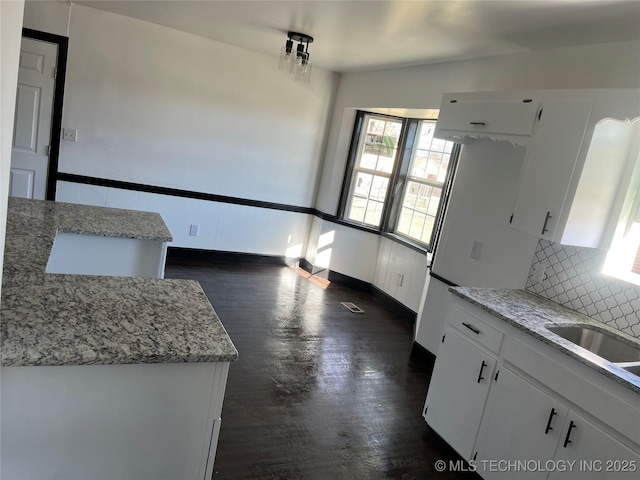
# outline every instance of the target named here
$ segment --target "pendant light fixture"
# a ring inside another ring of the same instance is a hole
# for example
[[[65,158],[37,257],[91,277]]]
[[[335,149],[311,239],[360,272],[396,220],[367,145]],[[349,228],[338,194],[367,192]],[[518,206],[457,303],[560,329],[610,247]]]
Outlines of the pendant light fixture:
[[[308,45],[314,41],[313,37],[302,33],[294,32],[291,31],[287,33],[288,38],[285,46],[281,50],[279,65],[279,69],[287,71],[294,75],[295,81],[303,83],[309,83],[310,79],[312,65],[310,61],[310,55],[308,51]],[[294,42],[299,42],[295,51],[293,49]]]

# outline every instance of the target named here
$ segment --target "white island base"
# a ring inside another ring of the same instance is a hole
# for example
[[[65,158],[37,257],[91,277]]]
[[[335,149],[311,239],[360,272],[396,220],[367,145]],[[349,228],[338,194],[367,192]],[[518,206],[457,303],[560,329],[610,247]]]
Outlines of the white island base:
[[[109,237],[104,236],[57,232],[46,268],[46,273],[61,274],[96,275],[123,277],[164,278],[164,270],[166,258],[167,243],[161,240]]]
[[[212,476],[229,362],[210,363],[180,363],[109,365],[2,367],[1,420],[2,480],[112,480],[116,479],[139,480],[209,480]]]

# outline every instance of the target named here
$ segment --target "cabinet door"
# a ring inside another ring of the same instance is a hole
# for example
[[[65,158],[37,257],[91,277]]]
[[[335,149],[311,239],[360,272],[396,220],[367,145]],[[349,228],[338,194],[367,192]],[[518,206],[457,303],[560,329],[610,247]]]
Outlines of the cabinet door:
[[[567,417],[555,458],[557,464],[559,460],[571,467],[563,471],[554,471],[549,476],[550,480],[558,479],[599,480],[604,478],[617,480],[628,479],[638,480],[640,467],[640,452],[630,449],[575,412],[570,411]]]
[[[534,126],[538,108],[538,102],[493,102],[468,102],[443,103],[440,112],[436,129],[444,131],[467,132],[473,136],[483,136],[487,134],[500,134],[526,136],[531,135]]]
[[[486,354],[452,330],[446,330],[444,343],[439,350],[427,396],[425,418],[428,424],[456,450],[465,460],[470,458],[491,383],[496,361],[492,356]]]
[[[565,203],[569,207],[571,203],[567,196],[571,186],[579,154],[583,141],[592,106],[588,103],[576,102],[544,102],[542,115],[524,163],[519,189],[511,225],[515,229],[553,241],[557,235],[561,236],[563,227],[561,219]]]
[[[486,479],[502,478],[537,479],[547,478],[547,471],[515,471],[497,467],[496,461],[540,461],[543,465],[548,460],[552,460],[561,435],[562,425],[568,409],[556,399],[531,384],[507,368],[502,368],[499,372],[498,377],[491,389],[486,410],[476,444],[476,465],[479,473]]]

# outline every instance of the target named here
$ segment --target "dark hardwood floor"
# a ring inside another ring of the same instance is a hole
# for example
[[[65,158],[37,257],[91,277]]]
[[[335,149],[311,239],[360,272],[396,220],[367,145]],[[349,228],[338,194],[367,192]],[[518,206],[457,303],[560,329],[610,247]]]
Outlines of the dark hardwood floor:
[[[434,467],[436,460],[458,461],[458,455],[426,425],[421,414],[434,360],[423,353],[412,351],[412,325],[396,317],[376,299],[365,293],[332,283],[326,287],[305,277],[306,272],[270,265],[229,263],[204,266],[167,266],[166,277],[194,279],[199,281],[239,351],[239,360],[231,364],[223,411],[214,479],[248,479],[267,478],[290,479],[444,479],[480,478],[472,474],[447,471],[440,473]],[[365,314],[353,314],[339,304],[344,301],[354,303],[364,310]]]

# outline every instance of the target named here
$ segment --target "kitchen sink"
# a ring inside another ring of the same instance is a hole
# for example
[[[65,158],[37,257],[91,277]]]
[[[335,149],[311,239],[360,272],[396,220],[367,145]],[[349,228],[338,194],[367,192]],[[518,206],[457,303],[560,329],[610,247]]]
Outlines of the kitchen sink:
[[[586,325],[572,325],[570,326],[551,326],[545,327],[550,331],[563,338],[613,363],[628,362],[640,362],[640,345],[635,345],[623,338],[615,334]],[[636,375],[640,374],[640,366],[629,366],[627,370]],[[634,373],[629,368],[639,368]]]

